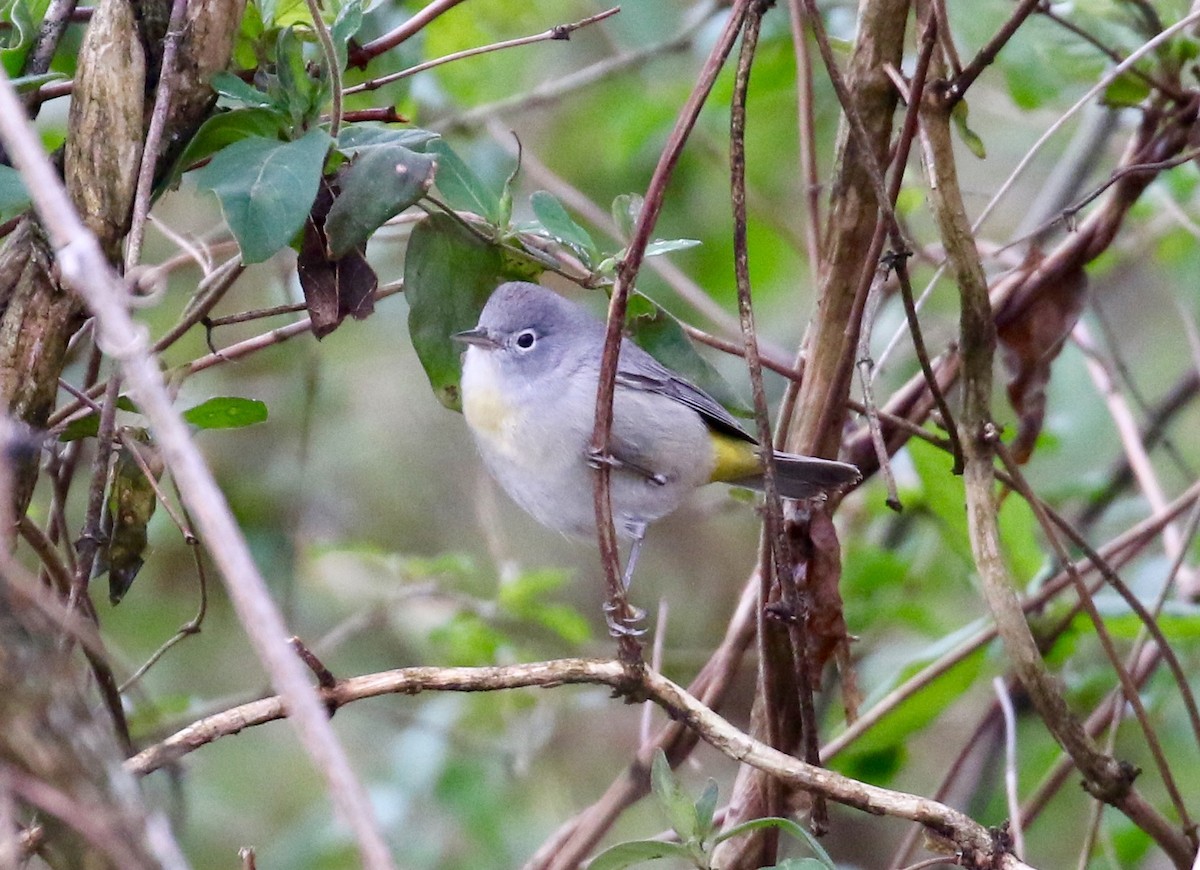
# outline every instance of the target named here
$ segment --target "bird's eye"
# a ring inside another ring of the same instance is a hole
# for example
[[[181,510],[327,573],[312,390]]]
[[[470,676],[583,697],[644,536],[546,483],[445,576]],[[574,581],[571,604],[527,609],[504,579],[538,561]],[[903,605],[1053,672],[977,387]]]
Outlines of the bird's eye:
[[[525,330],[517,334],[515,341],[516,346],[523,350],[528,350],[532,348],[536,341],[536,333],[532,330]]]

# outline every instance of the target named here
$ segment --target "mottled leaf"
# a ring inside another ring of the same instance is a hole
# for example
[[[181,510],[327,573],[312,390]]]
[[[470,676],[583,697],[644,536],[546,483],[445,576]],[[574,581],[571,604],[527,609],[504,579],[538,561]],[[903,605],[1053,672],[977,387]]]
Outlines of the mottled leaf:
[[[351,165],[339,174],[340,191],[330,209],[324,225],[329,251],[334,258],[342,257],[353,249],[365,244],[370,235],[387,221],[420,199],[432,185],[436,163],[432,157],[415,152],[401,145],[372,147],[359,154]]]
[[[157,498],[154,488],[128,447],[122,445],[118,451],[107,505],[105,537],[107,543],[101,554],[100,567],[108,571],[109,601],[116,606],[128,591],[143,564],[148,540],[147,528],[157,506]],[[163,472],[163,461],[144,430],[135,434],[135,444],[145,464],[157,480]]]

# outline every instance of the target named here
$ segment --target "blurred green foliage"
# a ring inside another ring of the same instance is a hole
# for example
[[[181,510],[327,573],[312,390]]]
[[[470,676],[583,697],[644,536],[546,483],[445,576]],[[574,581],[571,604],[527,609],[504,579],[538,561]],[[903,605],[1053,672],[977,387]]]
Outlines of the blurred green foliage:
[[[724,14],[685,0],[628,0],[617,17],[558,40],[463,59],[349,98],[347,111],[389,105],[410,117],[408,128],[353,121],[335,143],[320,129],[329,85],[303,2],[249,3],[235,60],[246,69],[265,63],[275,78],[221,78],[222,112],[199,133],[183,162],[212,161],[162,196],[155,214],[180,235],[200,238],[221,223],[215,198],[197,189],[237,189],[221,205],[247,262],[265,261],[297,239],[323,172],[328,178],[379,144],[372,130],[406,130],[405,149],[439,160],[435,196],[483,218],[472,237],[449,215],[378,229],[365,251],[382,282],[404,278],[409,293],[384,300],[369,320],[345,323],[318,345],[307,335],[181,382],[181,408],[215,395],[250,395],[272,409],[261,425],[204,438],[203,445],[293,627],[338,676],[412,665],[486,665],[578,654],[610,655],[599,610],[602,586],[593,545],[568,542],[533,525],[490,486],[456,414],[457,357],[447,334],[473,325],[473,315],[498,279],[536,276],[563,288],[530,239],[563,245],[604,283],[627,239],[630,217]],[[517,867],[568,817],[595,799],[638,749],[640,714],[595,687],[377,698],[340,711],[335,722],[379,811],[400,866],[444,870]],[[963,487],[944,452],[915,439],[894,461],[904,513],[892,514],[873,480],[839,510],[844,556],[842,589],[865,708],[987,625],[966,535]],[[355,855],[287,726],[275,723],[205,747],[147,782],[153,800],[172,810],[193,867],[230,868],[240,846],[255,846],[261,867],[353,867]],[[795,64],[784,3],[769,13],[750,89],[748,156],[751,270],[762,339],[793,352],[813,312],[795,112]],[[1161,396],[1190,355],[1178,312],[1198,317],[1196,229],[1169,215],[1197,213],[1197,169],[1189,162],[1161,177],[1129,219],[1129,237],[1092,269],[1092,292],[1119,334],[1133,379]],[[716,645],[755,559],[757,524],[754,510],[715,488],[651,532],[634,597],[648,607],[661,597],[665,622],[664,671],[686,683]],[[960,168],[973,215],[1043,130],[1111,61],[1046,18],[1032,17],[973,88]],[[992,695],[1005,660],[993,641],[946,669],[830,762],[838,770],[901,789],[930,793]],[[676,169],[656,231],[664,255],[728,311],[734,300],[727,147],[731,71],[725,70]],[[207,712],[265,692],[264,680],[215,578],[208,576],[209,611],[201,632],[172,649],[126,697],[136,739],[150,743]],[[1068,350],[1056,363],[1045,432],[1027,472],[1039,492],[1069,511],[1097,492],[1121,451],[1082,354]],[[106,636],[127,675],[197,611],[198,575],[190,553],[164,510],[149,519],[145,567],[120,609],[99,603]],[[553,4],[478,0],[455,7],[401,46],[345,74],[349,85],[445,54],[544,30],[603,10],[590,0]],[[676,317],[704,322],[647,267],[630,315],[635,336],[732,405],[748,393],[742,363],[684,342]],[[1080,710],[1100,700],[1113,683],[1089,625],[1076,616],[1047,655]],[[1005,560],[1022,591],[1036,588],[1054,570],[1043,535],[1027,505],[1009,492],[1000,513]],[[1026,836],[1042,867],[1071,866],[1088,804],[1068,786]],[[1144,691],[1182,783],[1200,782],[1199,764],[1170,681],[1155,678]],[[900,835],[839,812],[825,847],[844,866],[881,866]],[[285,256],[251,267],[215,315],[298,301]],[[1037,158],[980,238],[1004,244],[1062,159],[1066,136]],[[1126,52],[1146,38],[1131,3],[1072,3],[1071,19]],[[948,4],[955,42],[969,58],[1012,12],[1009,0]],[[1019,717],[1020,788],[1027,795],[1058,753],[1033,716]],[[837,106],[825,76],[815,77],[817,167],[827,193],[836,139]],[[922,313],[927,342],[940,350],[958,334],[955,288],[943,281]],[[1120,866],[1134,867],[1150,852],[1146,835],[1106,810],[1100,835]],[[676,827],[711,810],[707,789],[657,778]],[[1171,607],[1160,622],[1193,673],[1200,662],[1194,607]],[[165,301],[140,315],[155,336],[176,322],[198,277],[177,271]],[[912,171],[898,209],[921,244],[934,247],[923,179]],[[359,44],[393,29],[425,4],[405,2],[365,6]],[[969,812],[989,826],[1006,819],[1001,770],[987,769]],[[555,97],[512,103],[482,121],[467,112],[562,83],[603,62],[612,69]],[[1140,499],[1123,497],[1090,533],[1101,542],[1146,514]],[[1182,461],[1196,467],[1200,416],[1192,407],[1169,430]],[[884,397],[917,370],[904,337],[876,380]],[[1127,653],[1139,626],[1115,597],[1100,604],[1121,650]],[[638,807],[604,844],[655,836],[662,818]],[[1167,567],[1162,557],[1142,559],[1126,572],[1141,594],[1152,595]],[[825,737],[843,728],[838,677],[825,675]],[[218,349],[275,326],[254,320],[212,330]],[[902,324],[898,301],[889,298],[879,314],[874,353]],[[834,35],[853,37],[853,3],[823,4]],[[165,355],[173,366],[208,352],[199,329]],[[1122,726],[1117,753],[1149,767],[1133,726]],[[351,207],[355,243],[386,218]],[[704,769],[728,797],[735,767],[714,761]],[[21,195],[0,166],[0,217]],[[173,256],[174,244],[151,234],[146,261]],[[1032,615],[1039,629],[1068,615],[1058,603]],[[1164,459],[1161,469],[1175,492],[1187,473]],[[1184,61],[1194,52],[1181,38],[1160,62]],[[1176,0],[1155,6],[1168,21],[1187,6]],[[560,178],[597,208],[577,209]],[[71,437],[94,434],[95,417],[81,419]],[[934,268],[915,260],[914,281],[930,281]],[[1124,105],[1136,92],[1117,87],[1109,100]],[[1012,420],[998,383],[996,415]],[[1,4],[10,22],[26,3]],[[518,168],[511,130],[525,154]],[[606,225],[615,201],[619,230]]]

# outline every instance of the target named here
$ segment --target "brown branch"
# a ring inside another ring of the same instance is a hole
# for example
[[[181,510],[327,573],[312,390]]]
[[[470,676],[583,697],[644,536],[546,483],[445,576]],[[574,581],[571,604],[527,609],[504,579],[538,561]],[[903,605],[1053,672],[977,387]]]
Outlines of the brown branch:
[[[1080,606],[1087,615],[1103,650],[1116,674],[1127,703],[1132,707],[1170,799],[1185,828],[1192,828],[1192,822],[1160,743],[1141,700],[1139,690],[1117,653],[1113,641],[1089,591],[1071,562],[1068,554],[1058,535],[1058,530],[1003,443],[997,440],[993,446],[1016,489],[1030,506],[1036,519],[1060,562],[1065,566],[1077,593]],[[1143,624],[1148,625],[1153,622],[1153,618],[1146,618]]]
[[[1028,17],[1039,7],[1043,0],[1021,0],[1008,19],[964,69],[950,82],[947,91],[948,108],[953,108],[954,104],[961,100],[975,80],[996,58],[1002,49]]]
[[[600,798],[574,818],[561,826],[538,850],[525,866],[527,870],[574,870],[590,854],[621,812],[650,792],[649,772],[653,756],[660,749],[666,754],[669,764],[674,768],[690,755],[698,741],[697,733],[675,720],[671,720],[639,748],[636,755]],[[747,582],[721,643],[689,686],[688,691],[711,709],[719,711],[734,684],[738,669],[755,634],[759,582],[756,575]]]
[[[530,687],[553,688],[563,685],[596,684],[611,686],[619,695],[652,700],[727,757],[751,765],[798,788],[817,792],[836,802],[874,814],[919,821],[940,837],[948,838],[963,852],[966,865],[1017,868],[1026,866],[999,848],[988,830],[958,811],[928,799],[863,783],[825,769],[806,764],[747,736],[676,684],[644,666],[632,667],[617,661],[566,659],[501,667],[399,669],[343,679],[321,694],[332,706],[339,707],[367,698],[391,694],[412,695],[427,691],[481,692]],[[235,707],[200,720],[128,760],[125,769],[136,775],[148,774],[215,740],[286,716],[284,703],[276,696]]]
[[[990,413],[993,356],[997,337],[988,288],[959,190],[949,130],[950,107],[944,100],[927,99],[923,115],[930,167],[933,211],[961,297],[961,332],[964,394],[961,427],[966,466],[964,475],[970,542],[987,604],[995,619],[1007,655],[1045,725],[1083,773],[1090,793],[1122,810],[1166,851],[1178,867],[1190,866],[1192,847],[1184,836],[1174,829],[1132,788],[1133,770],[1103,753],[1079,723],[1048,672],[1022,612],[1001,554],[994,490],[993,456],[996,431]]]
[[[771,688],[782,680],[769,672],[779,665],[768,650],[769,635],[761,621],[767,618],[773,585],[778,584],[784,607],[789,615],[786,622],[790,643],[790,680],[796,686],[804,760],[812,765],[820,764],[818,726],[813,695],[812,666],[809,660],[809,627],[793,581],[796,559],[784,530],[782,502],[776,480],[777,469],[773,449],[762,449],[765,506],[760,551],[759,640],[761,645],[758,693],[764,702],[767,744],[783,750],[778,725],[792,701],[776,698]],[[751,294],[747,235],[745,130],[747,94],[765,3],[752,1],[747,10],[742,31],[742,43],[735,74],[731,108],[730,155],[734,264],[743,351],[751,384],[757,438],[762,445],[774,444],[762,374]],[[777,861],[778,833],[772,829],[760,833],[761,851],[755,855],[759,863]],[[828,811],[823,798],[815,795],[809,821],[816,833],[823,833],[828,827]],[[775,817],[786,812],[777,784],[769,780],[764,814]]]
[[[352,46],[348,54],[348,66],[364,68],[371,59],[405,42],[435,19],[456,6],[464,0],[434,0],[398,27],[361,47]]]
[[[800,165],[800,173],[803,180],[806,209],[804,227],[806,250],[811,280],[814,287],[820,282],[821,225],[820,188],[816,152],[816,142],[814,110],[813,74],[805,29],[807,13],[801,0],[790,0],[788,5],[790,25],[797,70],[796,83]]]
[[[601,359],[594,428],[589,447],[594,456],[608,456],[618,358],[628,296],[633,286],[652,232],[662,207],[667,185],[687,138],[736,38],[749,0],[738,0],[701,71],[696,84],[680,113],[649,182],[642,207],[625,255],[618,268],[608,310],[604,350]],[[633,614],[621,583],[618,548],[613,522],[610,495],[610,468],[601,461],[597,464],[594,496],[598,543],[605,572],[608,602],[616,622],[628,621]],[[632,638],[626,635],[622,640],[623,655],[632,656],[637,652]]]

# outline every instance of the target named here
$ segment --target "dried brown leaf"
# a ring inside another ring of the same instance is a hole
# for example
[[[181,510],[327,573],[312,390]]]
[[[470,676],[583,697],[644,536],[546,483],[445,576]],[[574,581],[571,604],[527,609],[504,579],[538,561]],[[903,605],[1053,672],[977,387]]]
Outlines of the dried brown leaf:
[[[1016,462],[1025,463],[1030,458],[1044,422],[1046,406],[1046,391],[1053,363],[1082,312],[1087,296],[1086,272],[1078,265],[1051,281],[1043,282],[1043,291],[1021,310],[1020,316],[997,325],[997,332],[1003,363],[1008,374],[1007,395],[1018,416],[1018,428],[1011,450]],[[1032,273],[1041,261],[1041,252],[1032,252],[1025,266]]]

